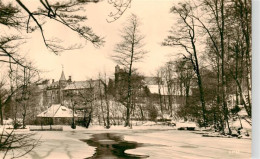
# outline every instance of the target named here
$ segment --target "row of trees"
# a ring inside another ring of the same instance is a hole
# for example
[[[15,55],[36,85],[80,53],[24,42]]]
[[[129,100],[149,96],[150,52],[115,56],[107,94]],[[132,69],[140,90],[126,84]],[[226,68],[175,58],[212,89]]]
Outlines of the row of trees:
[[[162,42],[163,46],[170,46],[175,48],[180,57],[174,61],[170,61],[162,68],[158,72],[159,102],[162,115],[164,110],[172,116],[188,119],[197,120],[203,126],[214,125],[216,129],[223,131],[226,126],[231,134],[230,123],[231,113],[238,113],[241,104],[246,111],[250,120],[251,117],[251,20],[251,1],[232,1],[203,0],[195,2],[185,1],[171,8],[171,13],[175,14],[178,20],[175,27],[170,31],[170,35]],[[141,60],[146,51],[142,50],[143,44],[142,42],[143,38],[138,29],[139,24],[135,15],[132,15],[128,21],[130,23],[123,29],[122,36],[122,42],[117,44],[113,58],[116,62],[125,68],[126,72],[128,72],[127,79],[128,90],[122,104],[126,106],[126,126],[129,126],[130,112],[132,103],[131,98],[133,93],[132,84],[133,64]],[[174,109],[173,100],[176,95],[180,96],[178,103],[181,103],[177,109]],[[229,101],[231,95],[235,95],[236,102],[234,109]]]
[[[128,89],[128,74],[125,70],[120,76],[120,80],[107,79],[106,75],[101,76],[101,73],[98,80],[92,80],[82,81],[78,83],[77,82],[73,82],[70,84],[71,88],[63,91],[64,100],[64,104],[69,107],[81,117],[77,118],[77,123],[87,128],[89,127],[91,123],[102,125],[107,128],[110,128],[111,125],[119,125],[124,124],[129,120],[129,125],[127,126],[131,126],[130,117],[131,115],[131,119],[140,120],[146,120],[150,119],[154,120],[157,116],[157,111],[155,107],[151,107],[153,104],[149,101],[150,93],[143,82],[144,77],[135,73],[131,77],[131,95],[129,107],[129,118],[128,120],[126,115],[127,113]],[[72,123],[72,125],[75,125],[75,119]]]
[[[251,0],[236,0],[232,1],[218,0],[201,0],[196,2],[190,1],[183,2],[171,8],[171,12],[178,18],[178,25],[170,31],[170,35],[164,40],[163,45],[179,48],[181,54],[175,65],[179,82],[186,89],[185,94],[186,101],[185,108],[179,113],[186,114],[186,110],[190,104],[188,104],[190,84],[190,79],[195,79],[197,84],[200,107],[200,112],[193,114],[191,110],[188,114],[199,120],[202,125],[206,126],[213,123],[217,128],[224,131],[224,128],[227,127],[230,134],[231,130],[229,125],[231,109],[228,102],[230,95],[235,94],[236,102],[236,107],[241,104],[246,111],[249,118],[251,118]],[[189,71],[187,70],[193,70],[193,73]]]

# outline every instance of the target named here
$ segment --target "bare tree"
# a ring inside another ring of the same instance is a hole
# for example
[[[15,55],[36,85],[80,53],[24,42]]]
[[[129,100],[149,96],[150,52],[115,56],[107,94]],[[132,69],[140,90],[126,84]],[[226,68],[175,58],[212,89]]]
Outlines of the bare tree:
[[[108,0],[108,3],[112,5],[113,5],[114,9],[115,7],[115,12],[110,12],[109,16],[108,14],[109,18],[106,21],[110,23],[115,21],[121,17],[127,9],[131,7],[131,4],[132,0]]]
[[[96,109],[95,104],[98,94],[99,89],[98,88],[98,82],[100,81],[95,81],[91,79],[89,80],[77,82],[72,82],[68,88],[64,90],[65,101],[67,101],[74,110],[78,109],[82,109],[82,105],[83,107],[83,121],[81,121],[83,125],[84,125],[87,129],[92,121],[93,114],[95,109]]]
[[[8,92],[7,88],[4,88],[5,84],[5,82],[6,82],[4,78],[2,78],[0,82],[0,113],[1,121],[1,125],[3,125],[3,109],[5,105],[9,102],[10,102],[11,98],[11,97],[13,94]]]
[[[0,1],[0,24],[2,29],[9,31],[19,31],[23,35],[15,35],[15,32],[14,35],[4,35],[0,36],[0,62],[3,63],[14,64],[18,64],[22,67],[26,67],[23,63],[23,58],[19,57],[22,55],[19,52],[19,46],[25,42],[24,36],[24,32],[30,33],[39,30],[42,36],[43,42],[46,47],[52,52],[57,54],[65,50],[68,50],[80,48],[81,46],[77,44],[73,44],[67,47],[61,44],[61,40],[57,38],[51,39],[46,37],[44,25],[47,21],[51,21],[55,23],[59,23],[63,25],[72,31],[76,33],[82,38],[91,43],[96,47],[102,46],[104,42],[103,38],[97,35],[93,32],[91,27],[83,24],[82,22],[87,20],[86,16],[79,13],[84,10],[84,6],[89,3],[96,3],[100,0],[75,0],[54,2],[50,2],[47,0],[38,0],[38,9],[32,10],[25,4],[20,0],[16,0],[12,3],[4,2]]]
[[[15,134],[14,130],[13,130],[10,132],[8,132],[3,129],[0,136],[0,149],[2,153],[3,151],[3,155],[0,156],[3,158],[3,159],[8,157],[9,158],[19,158],[24,156],[33,150],[39,143],[39,139],[34,139],[35,134],[34,133],[20,134]]]
[[[240,96],[241,101],[249,117],[251,117],[251,41],[251,10],[251,1],[227,1],[229,2],[223,0],[219,1],[215,0],[203,0],[200,6],[193,6],[198,10],[202,9],[209,14],[206,16],[193,16],[198,22],[205,32],[208,37],[208,44],[211,52],[215,53],[215,60],[217,61],[218,91],[217,103],[220,104],[220,100],[222,100],[223,115],[229,129],[229,133],[231,133],[228,120],[229,112],[227,103],[228,85],[228,76],[232,75],[231,76],[234,80],[237,88],[236,92],[237,100],[237,104],[239,104],[238,100],[238,96]],[[245,91],[242,90],[242,84],[240,83],[245,79],[247,86],[244,90],[248,91],[247,92],[248,100],[248,105],[243,95]],[[245,74],[245,78],[243,77]]]
[[[194,74],[193,67],[190,61],[191,60],[183,59],[177,59],[177,60],[174,64],[177,77],[177,83],[178,87],[177,91],[180,92],[180,96],[182,101],[180,106],[181,114],[182,114],[181,117],[184,117],[185,120],[187,120],[189,116],[190,104],[189,100],[190,98],[191,93],[192,81]],[[183,96],[185,101],[183,103]]]
[[[170,111],[170,115],[172,118],[173,114],[173,97],[174,93],[173,95],[174,89],[174,71],[173,64],[170,60],[170,62],[167,62],[165,66],[165,80],[167,88],[168,102],[168,110]]]
[[[100,79],[101,84],[102,82],[103,88],[104,96],[106,107],[106,128],[109,129],[110,127],[110,106],[111,92],[109,92],[108,84],[106,74],[104,74],[104,79]]]
[[[45,22],[40,19],[44,18],[48,18],[62,24],[67,27],[71,30],[76,32],[79,36],[90,42],[95,46],[99,47],[103,42],[102,38],[93,33],[92,29],[90,27],[83,25],[82,27],[81,22],[87,19],[86,16],[83,16],[76,14],[81,10],[83,6],[89,3],[98,2],[98,0],[93,1],[91,0],[83,0],[61,1],[53,3],[46,0],[39,0],[39,7],[37,11],[32,11],[20,0],[16,0],[16,2],[20,8],[29,16],[26,23],[26,31],[31,32],[37,29],[39,29],[42,35],[43,41],[47,48],[51,50],[52,52],[57,53],[63,50],[72,49],[74,48],[71,46],[66,48],[58,44],[60,42],[56,40],[50,40],[45,37],[44,33],[43,24]],[[32,20],[35,25],[30,24]]]
[[[161,114],[162,119],[163,118],[163,114],[164,110],[163,105],[162,94],[161,90],[162,92],[161,88],[162,89],[161,87],[163,87],[163,83],[161,70],[157,70],[156,75],[156,80],[158,87],[159,102]]]
[[[122,42],[116,45],[115,49],[115,53],[112,57],[118,64],[123,66],[127,71],[128,75],[128,79],[127,84],[128,82],[128,88],[125,105],[127,109],[126,116],[126,121],[125,126],[131,126],[129,125],[130,117],[130,112],[131,102],[132,88],[131,77],[134,69],[134,63],[139,62],[143,57],[146,52],[142,49],[144,45],[143,42],[144,36],[141,35],[139,30],[140,22],[137,16],[133,14],[129,17],[128,22],[121,32]]]
[[[0,95],[1,125],[3,125],[3,108],[10,107],[15,100],[15,113],[14,128],[11,132],[10,132],[3,127],[3,130],[0,135],[0,148],[2,152],[4,152],[3,156],[0,157],[7,158],[5,157],[12,158],[18,158],[23,156],[27,154],[38,145],[39,141],[39,140],[34,137],[35,134],[31,133],[25,134],[22,133],[16,134],[14,130],[15,129],[17,128],[16,125],[16,116],[18,112],[17,109],[17,103],[16,99],[19,95],[21,97],[26,88],[23,86],[25,86],[23,82],[24,78],[20,78],[24,76],[22,76],[18,75],[18,69],[14,70],[16,71],[10,73],[8,77],[12,77],[12,74],[15,74],[15,77],[10,79],[11,82],[9,84],[11,88],[6,87],[5,82],[7,82],[3,79],[0,83]],[[28,107],[28,102],[25,103],[21,102],[23,107],[22,108],[21,114],[25,117],[26,115],[26,111],[24,108]],[[28,78],[27,80],[32,82],[32,78]],[[30,69],[31,68],[27,66],[22,68]],[[24,127],[25,125],[25,119],[23,120]],[[13,83],[12,81],[14,78],[15,82]],[[31,72],[32,70],[34,71],[32,67]],[[28,88],[31,89],[31,87]]]
[[[237,96],[240,96],[242,104],[244,107],[249,117],[251,118],[251,89],[252,91],[251,84],[251,56],[252,58],[251,41],[252,36],[251,33],[251,4],[251,0],[247,0],[243,1],[239,0],[240,1],[233,1],[225,8],[226,12],[226,31],[227,29],[226,35],[229,39],[229,43],[228,50],[235,64],[229,63],[228,67],[229,67],[230,72],[237,85]],[[243,88],[243,80],[246,86]],[[233,69],[235,66],[235,72]],[[248,96],[245,99],[244,96]]]
[[[171,35],[167,37],[163,43],[163,45],[167,46],[180,47],[184,49],[188,54],[188,56],[187,57],[184,53],[184,58],[190,60],[197,77],[197,83],[199,88],[200,94],[200,100],[201,104],[203,121],[203,125],[206,127],[207,124],[206,107],[204,96],[204,90],[202,82],[202,77],[201,77],[199,61],[197,48],[196,45],[196,33],[197,29],[195,24],[195,20],[193,16],[193,8],[186,3],[182,3],[179,7],[172,7],[171,12],[178,15],[179,19],[180,25],[177,30],[173,28],[173,29],[170,33],[172,34]]]
[[[105,127],[106,125],[106,123],[104,114],[103,101],[103,95],[104,97],[103,93],[104,94],[101,86],[103,83],[102,84],[101,74],[99,74],[99,85],[98,83],[99,91],[100,105],[102,116],[103,122]]]
[[[28,112],[27,112],[33,105],[37,105],[38,104],[37,100],[38,96],[37,97],[35,83],[36,83],[40,80],[36,78],[38,74],[38,71],[34,69],[27,69],[29,68],[33,68],[32,65],[33,64],[28,64],[29,67],[23,69],[23,83],[21,93],[22,94],[21,97],[22,98],[21,101],[23,110],[22,115],[22,127],[25,128],[26,126],[26,118],[28,114]]]

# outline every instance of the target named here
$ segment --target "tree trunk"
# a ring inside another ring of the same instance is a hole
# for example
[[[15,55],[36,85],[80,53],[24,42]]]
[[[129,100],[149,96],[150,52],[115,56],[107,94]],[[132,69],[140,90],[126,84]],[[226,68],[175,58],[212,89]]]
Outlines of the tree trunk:
[[[132,67],[133,63],[134,51],[134,40],[131,47],[131,53],[130,62],[128,76],[128,88],[127,101],[127,105],[126,120],[125,127],[130,126],[130,114],[131,100],[131,96],[132,92],[131,83]],[[133,36],[133,41],[134,39],[134,34]],[[135,30],[134,31],[135,33]]]
[[[163,105],[162,101],[161,88],[160,83],[158,83],[158,87],[159,99],[160,106],[162,117],[163,119]]]
[[[90,122],[91,124],[92,117],[92,113],[91,111],[88,117],[87,123],[86,124],[86,128],[89,128]]]
[[[217,56],[217,110],[220,110],[221,103],[220,90],[220,58],[217,54],[216,58]],[[220,131],[222,131],[224,135],[224,126],[222,118],[222,113],[220,116],[220,120],[219,118],[221,124],[221,128]]]
[[[101,80],[99,80],[99,85],[100,99],[101,103],[100,104],[102,115],[102,117],[104,124],[105,127],[106,125],[104,114],[103,105],[103,100],[101,88]]]
[[[221,0],[221,27],[219,31],[220,32],[221,44],[221,70],[222,74],[221,78],[222,84],[222,92],[223,106],[223,110],[226,123],[230,134],[232,133],[230,128],[229,125],[229,119],[228,114],[229,114],[227,106],[226,92],[227,88],[226,83],[225,66],[225,56],[224,35],[224,30],[225,25],[224,16],[224,0]]]
[[[24,79],[23,83],[24,81],[22,96],[23,106],[23,110],[22,117],[23,115],[22,122],[23,126],[22,124],[23,130],[26,126],[25,123],[26,111],[27,107],[25,106],[27,105],[26,101],[28,100],[27,97],[28,99],[27,94],[28,94],[27,89],[27,81],[29,77],[25,77],[27,76],[26,72],[26,68],[24,68]]]
[[[107,109],[107,123],[106,127],[107,129],[110,128],[110,115],[109,104],[108,93],[108,89],[106,83],[104,84],[105,94],[105,98]]]
[[[207,124],[206,109],[204,95],[204,91],[202,81],[199,70],[198,64],[195,65],[197,65],[196,69],[198,81],[199,90],[200,94],[200,98],[202,109],[204,126],[206,129]],[[197,57],[196,55],[195,58]],[[197,61],[196,59],[195,61]]]
[[[25,121],[26,113],[26,109],[22,115],[23,117],[22,121],[23,125],[23,128],[24,130],[26,126]]]
[[[144,120],[144,116],[143,111],[141,104],[139,106],[141,117],[142,122]]]
[[[89,128],[89,126],[91,122],[92,118],[92,114],[93,110],[92,101],[91,103],[91,108],[90,112],[88,116],[88,119],[86,124],[86,128]]]
[[[106,128],[110,128],[110,117],[109,112],[110,114],[109,107],[109,103],[107,102],[106,101],[107,105],[107,123]]]
[[[248,104],[248,110],[247,112],[249,117],[251,117],[251,93],[250,95],[251,89],[251,60],[250,55],[251,49],[251,43],[250,38],[251,40],[250,33],[249,29],[251,24],[250,23],[248,20],[249,18],[247,4],[248,3],[247,0],[244,0],[244,5],[242,1],[240,1],[240,5],[242,6],[238,7],[243,10],[240,10],[240,18],[242,31],[245,38],[246,44],[246,60],[245,58],[246,66],[246,80],[247,86]]]
[[[3,125],[3,110],[2,109],[4,108],[2,107],[2,102],[0,98],[0,117],[1,117],[1,125]],[[1,98],[1,97],[0,97]]]
[[[203,125],[206,129],[207,124],[206,109],[204,96],[204,92],[201,76],[199,66],[199,62],[198,62],[196,46],[195,47],[194,38],[195,37],[191,36],[191,41],[193,50],[193,54],[195,59],[195,64],[192,58],[191,56],[191,58],[193,66],[197,76],[198,81],[197,81],[199,89],[200,95],[200,99],[202,108],[203,118],[203,124],[205,125]],[[194,35],[194,31],[193,29],[193,33]]]

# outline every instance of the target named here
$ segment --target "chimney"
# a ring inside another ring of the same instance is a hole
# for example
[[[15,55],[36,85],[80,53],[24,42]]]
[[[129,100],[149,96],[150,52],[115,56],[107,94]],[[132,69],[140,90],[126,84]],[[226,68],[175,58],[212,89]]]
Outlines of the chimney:
[[[54,83],[54,79],[52,79],[52,83]]]
[[[70,75],[68,81],[71,82],[72,80],[71,76]]]

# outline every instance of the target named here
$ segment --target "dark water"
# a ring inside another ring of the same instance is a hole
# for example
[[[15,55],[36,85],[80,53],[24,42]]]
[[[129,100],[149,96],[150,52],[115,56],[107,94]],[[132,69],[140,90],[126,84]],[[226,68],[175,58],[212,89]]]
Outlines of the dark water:
[[[129,154],[125,153],[125,150],[132,149],[134,149],[138,147],[144,146],[144,144],[130,141],[125,141],[122,135],[114,133],[104,133],[100,134],[95,134],[91,136],[93,137],[87,140],[82,140],[84,141],[89,145],[95,147],[96,147],[96,151],[94,155],[93,156],[88,158],[89,159],[142,159],[150,157],[148,156],[141,155],[137,155]]]

